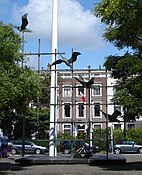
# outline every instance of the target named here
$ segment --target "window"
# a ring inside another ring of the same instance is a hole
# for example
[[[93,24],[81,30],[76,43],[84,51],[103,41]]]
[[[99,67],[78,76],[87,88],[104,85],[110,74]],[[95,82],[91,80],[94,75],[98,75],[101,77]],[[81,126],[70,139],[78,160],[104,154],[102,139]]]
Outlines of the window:
[[[32,143],[30,142],[25,141],[25,145],[30,145],[31,147]]]
[[[100,103],[95,103],[94,106],[94,117],[99,116],[100,116]]]
[[[116,94],[116,86],[113,86],[113,94]]]
[[[94,124],[93,127],[95,129],[101,129],[102,128],[101,124]]]
[[[114,124],[114,129],[121,129],[121,124]]]
[[[130,129],[131,129],[135,128],[135,124],[129,124],[126,126]]]
[[[66,103],[64,104],[64,108],[65,114],[64,112],[65,116],[66,117],[70,117],[70,103]]]
[[[85,125],[83,124],[78,124],[77,126],[78,130],[85,130]]]
[[[114,111],[118,110],[119,111],[121,112],[121,106],[119,105],[115,102],[114,103]]]
[[[64,132],[70,132],[71,130],[71,125],[70,124],[66,124],[65,126],[64,124],[64,130],[63,128]]]
[[[92,91],[92,95],[97,96],[97,95],[101,95],[101,85],[94,85]]]
[[[84,104],[83,103],[79,103],[78,106],[79,113],[79,117],[84,117]]]
[[[68,86],[64,86],[64,96],[71,96],[71,86],[69,84]]]

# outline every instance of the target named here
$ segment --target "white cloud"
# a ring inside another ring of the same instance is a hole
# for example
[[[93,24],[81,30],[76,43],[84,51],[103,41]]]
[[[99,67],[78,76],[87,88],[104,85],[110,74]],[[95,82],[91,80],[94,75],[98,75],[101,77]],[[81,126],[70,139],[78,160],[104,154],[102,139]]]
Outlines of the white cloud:
[[[85,11],[78,1],[74,0],[58,0],[58,38],[59,46],[73,48],[82,49],[88,51],[96,50],[101,49],[104,43],[102,39],[101,38],[101,24],[99,20],[100,19],[95,18],[91,12],[89,11]],[[52,0],[29,0],[28,4],[26,6],[20,7],[15,5],[14,10],[16,18],[17,16],[17,21],[19,21],[19,16],[20,16],[24,13],[29,13],[28,19],[29,21],[28,29],[29,28],[33,30],[33,32],[32,36],[36,36],[38,38],[43,38],[49,40],[47,41],[51,41],[51,30],[52,8]]]

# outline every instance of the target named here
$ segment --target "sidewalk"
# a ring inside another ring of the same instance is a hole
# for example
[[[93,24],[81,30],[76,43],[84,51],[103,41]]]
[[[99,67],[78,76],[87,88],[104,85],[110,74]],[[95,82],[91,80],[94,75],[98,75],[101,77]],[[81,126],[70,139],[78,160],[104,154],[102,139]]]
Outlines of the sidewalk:
[[[127,163],[126,162],[126,160],[124,156],[123,155],[119,155],[109,154],[108,157],[106,155],[102,154],[95,154],[91,157],[86,157],[82,158],[80,157],[76,157],[76,155],[72,155],[70,154],[66,155],[62,154],[59,154],[55,157],[49,157],[49,155],[34,155],[22,157],[15,159],[15,162],[20,164],[21,165],[25,166],[28,165],[43,165],[52,164],[50,165],[57,164],[87,164],[92,166],[106,164],[115,164],[119,165]]]
[[[14,160],[14,156],[7,158],[1,158],[0,161],[0,174],[13,175],[59,175],[142,175],[142,155],[138,155],[125,155],[127,162],[125,165],[102,165],[104,164],[97,166],[90,166],[87,164],[71,164],[73,165],[65,164],[67,165],[62,164],[58,165],[60,164],[52,165],[54,164],[44,165],[35,165],[23,167],[18,164],[16,164]],[[15,159],[18,159],[16,158],[20,156],[15,156]]]

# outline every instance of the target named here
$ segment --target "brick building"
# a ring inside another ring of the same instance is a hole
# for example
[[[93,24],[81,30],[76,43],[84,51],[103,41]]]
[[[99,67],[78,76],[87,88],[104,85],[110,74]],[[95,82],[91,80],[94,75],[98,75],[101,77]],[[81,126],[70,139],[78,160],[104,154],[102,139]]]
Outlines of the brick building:
[[[108,106],[106,102],[107,100],[107,87],[106,89],[107,83],[107,78],[106,71],[104,70],[93,70],[90,69],[86,70],[64,71],[60,71],[58,74],[58,84],[57,97],[58,95],[57,104],[57,115],[56,113],[57,118],[58,128],[58,132],[70,131],[75,135],[79,132],[87,132],[87,128],[89,128],[89,124],[93,130],[94,127],[95,128],[105,128],[106,126],[106,119],[104,115],[102,114],[101,110],[105,112]],[[87,88],[83,88],[79,81],[77,81],[74,77],[80,79],[81,76],[87,81],[94,77],[94,82],[93,87],[89,89]]]
[[[116,80],[110,77],[110,73],[103,69],[81,69],[83,70],[78,69],[73,71],[67,70],[58,71],[57,96],[56,112],[57,120],[57,132],[62,132],[69,131],[75,136],[80,132],[87,133],[88,128],[94,129],[95,128],[102,128],[102,129],[106,128],[106,119],[104,115],[103,115],[101,111],[111,114],[116,110],[119,110],[123,115],[122,107],[112,101],[113,96],[115,91]],[[87,81],[94,77],[94,82],[93,87],[89,89],[83,88],[79,81],[77,81],[74,77],[81,79],[82,76],[86,82]],[[124,124],[123,119],[118,117],[121,122],[120,123],[116,122],[108,122],[108,127],[119,128],[124,129]],[[138,127],[142,127],[142,120],[141,118],[135,122],[130,122],[126,124],[126,128]]]

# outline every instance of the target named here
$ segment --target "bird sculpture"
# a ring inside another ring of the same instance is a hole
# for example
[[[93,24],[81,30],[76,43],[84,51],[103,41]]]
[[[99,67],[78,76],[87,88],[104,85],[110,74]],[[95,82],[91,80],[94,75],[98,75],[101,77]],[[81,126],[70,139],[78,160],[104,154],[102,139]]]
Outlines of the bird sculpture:
[[[73,66],[73,61],[74,63],[77,59],[77,56],[82,54],[79,52],[73,52],[71,57],[72,58],[68,59],[62,56],[63,55],[59,53],[59,55],[60,55],[62,59],[57,60],[50,65],[52,66],[58,64],[65,63],[68,67],[72,68]]]
[[[121,112],[117,110],[116,109],[112,115],[111,115],[104,112],[100,109],[96,108],[96,109],[100,110],[105,117],[106,119],[108,116],[108,120],[111,122],[119,122],[121,121],[116,118],[121,115]]]
[[[75,77],[74,78],[81,83],[84,88],[91,88],[94,83],[94,77],[93,77],[89,80],[85,79],[81,76],[79,75],[81,79],[81,80]]]
[[[22,22],[21,26],[17,26],[13,25],[12,26],[18,30],[23,33],[26,32],[33,32],[31,30],[26,28],[28,24],[28,20],[27,19],[28,13],[27,13],[23,15],[22,18]]]

